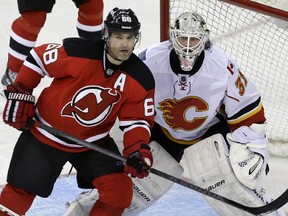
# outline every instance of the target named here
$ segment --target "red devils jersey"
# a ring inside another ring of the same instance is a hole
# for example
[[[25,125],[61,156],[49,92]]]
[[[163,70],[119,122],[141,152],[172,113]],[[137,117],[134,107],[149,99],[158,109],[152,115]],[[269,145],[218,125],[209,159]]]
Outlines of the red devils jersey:
[[[46,44],[35,48],[31,51],[18,75],[15,84],[23,86],[28,89],[34,89],[39,83],[42,77],[47,76],[54,78],[51,85],[43,90],[38,99],[36,106],[36,116],[42,123],[46,124],[89,142],[98,142],[107,137],[117,118],[119,119],[120,128],[124,133],[124,147],[140,142],[148,144],[150,136],[150,127],[152,126],[154,118],[154,79],[149,69],[136,55],[132,54],[128,60],[123,62],[118,68],[109,66],[105,59],[106,53],[104,41],[93,41],[76,38],[69,39],[65,39],[63,45],[55,44]],[[82,151],[86,149],[78,145],[50,134],[42,129],[33,127],[31,130],[34,135],[43,142],[66,151]]]

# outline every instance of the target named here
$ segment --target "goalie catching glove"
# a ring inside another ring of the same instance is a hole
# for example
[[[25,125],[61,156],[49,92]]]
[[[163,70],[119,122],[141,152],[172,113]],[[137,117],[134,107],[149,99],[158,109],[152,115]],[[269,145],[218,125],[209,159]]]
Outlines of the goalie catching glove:
[[[227,133],[227,139],[230,146],[229,159],[234,172],[239,181],[249,188],[253,189],[257,189],[257,187],[261,186],[262,175],[266,168],[268,169],[268,164],[267,166],[269,156],[268,149],[268,140],[265,134],[265,124],[253,124],[249,127],[247,126],[243,126],[239,128],[232,133]]]
[[[128,147],[123,150],[123,156],[127,158],[124,170],[125,173],[129,174],[133,177],[143,178],[148,176],[148,171],[151,166],[152,166],[153,162],[153,157],[150,148],[147,144],[139,143]]]
[[[32,94],[31,91],[27,91],[23,89],[18,86],[9,85],[8,87],[7,85],[7,90],[4,90],[5,95],[7,99],[6,105],[5,105],[3,113],[3,121],[7,124],[19,130],[23,130],[26,126],[28,119],[34,116],[35,112],[35,98]]]

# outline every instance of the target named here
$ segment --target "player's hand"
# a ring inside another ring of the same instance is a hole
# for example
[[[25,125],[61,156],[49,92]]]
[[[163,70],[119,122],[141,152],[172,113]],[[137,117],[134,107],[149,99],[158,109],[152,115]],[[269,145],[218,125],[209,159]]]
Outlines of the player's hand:
[[[227,134],[227,140],[230,145],[229,157],[231,165],[238,180],[246,186],[252,189],[256,189],[260,184],[262,180],[262,175],[269,170],[268,163],[269,156],[268,147],[268,140],[262,128],[266,125],[258,125],[254,124],[249,127],[245,126],[239,128],[233,132]]]
[[[35,113],[35,98],[31,93],[30,91],[27,91],[23,89],[18,86],[9,85],[6,90],[4,90],[5,95],[7,99],[7,101],[3,111],[3,121],[7,124],[19,130],[23,130],[26,126],[26,124],[29,118],[33,117]]]
[[[148,144],[139,143],[128,147],[123,150],[123,154],[127,159],[125,167],[124,172],[131,175],[133,177],[143,178],[148,176],[148,171],[151,166],[152,166],[153,162],[153,157],[149,147]]]

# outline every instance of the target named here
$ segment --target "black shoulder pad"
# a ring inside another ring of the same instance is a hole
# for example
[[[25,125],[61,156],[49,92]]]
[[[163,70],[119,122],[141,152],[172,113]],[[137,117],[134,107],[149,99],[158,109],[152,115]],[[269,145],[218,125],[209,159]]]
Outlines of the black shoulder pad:
[[[102,60],[103,53],[105,41],[103,40],[94,40],[79,38],[67,38],[63,40],[63,45],[66,53],[69,56],[92,59],[98,60],[96,59]]]
[[[145,89],[148,91],[154,89],[155,87],[155,83],[154,78],[151,71],[150,70],[146,65],[145,63],[144,63],[133,53],[130,57],[125,63],[120,66],[120,69],[124,71],[140,83],[143,87]]]

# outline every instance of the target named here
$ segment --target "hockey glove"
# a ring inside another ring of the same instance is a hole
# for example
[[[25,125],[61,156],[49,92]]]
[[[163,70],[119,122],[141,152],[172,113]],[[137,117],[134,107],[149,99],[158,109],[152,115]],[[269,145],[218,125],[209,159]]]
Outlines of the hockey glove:
[[[29,118],[33,117],[35,113],[35,98],[31,93],[31,92],[25,90],[17,86],[9,85],[6,90],[4,90],[5,95],[7,99],[6,105],[5,105],[3,113],[3,121],[7,124],[19,130],[23,130],[26,126],[26,124]]]
[[[257,189],[257,187],[261,186],[262,176],[264,172],[268,170],[268,160],[269,156],[268,149],[268,140],[264,132],[264,127],[262,131],[257,130],[265,125],[254,124],[249,127],[245,126],[240,127],[232,133],[227,134],[227,139],[230,146],[230,153],[229,157],[232,168],[238,180],[246,186],[252,189]]]
[[[153,162],[153,157],[151,152],[150,151],[150,147],[146,144],[142,144],[138,143],[128,147],[123,150],[123,154],[127,159],[125,167],[124,172],[131,175],[133,177],[143,178],[148,176],[148,171],[151,166],[152,166]]]

